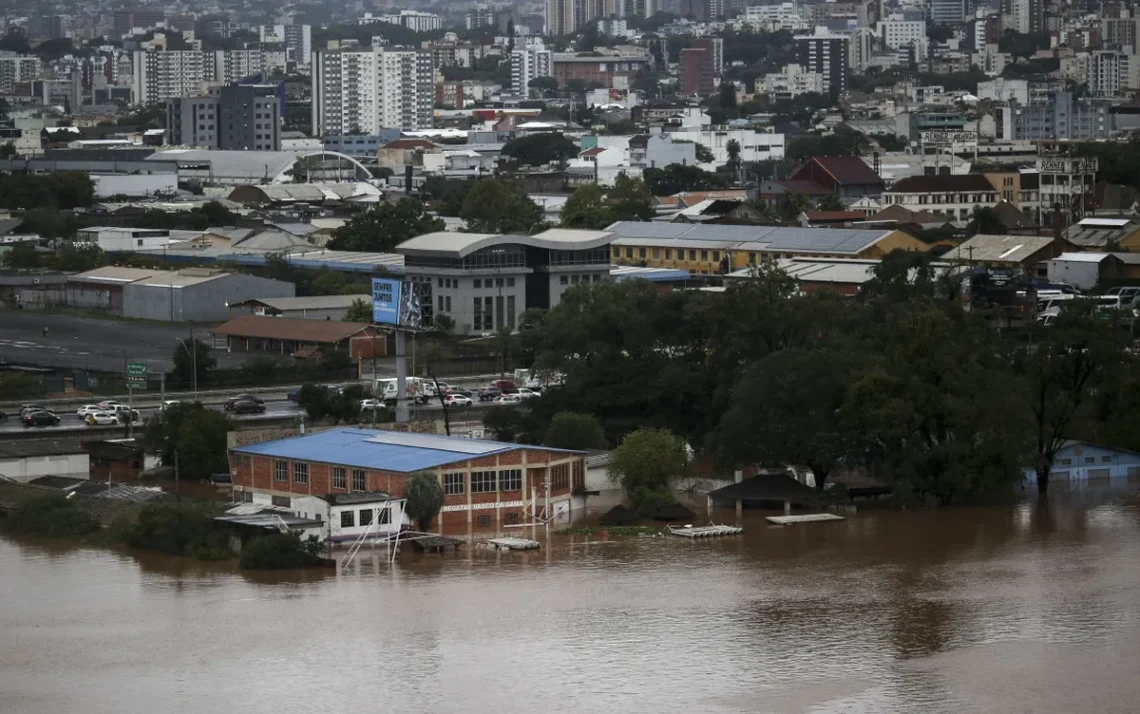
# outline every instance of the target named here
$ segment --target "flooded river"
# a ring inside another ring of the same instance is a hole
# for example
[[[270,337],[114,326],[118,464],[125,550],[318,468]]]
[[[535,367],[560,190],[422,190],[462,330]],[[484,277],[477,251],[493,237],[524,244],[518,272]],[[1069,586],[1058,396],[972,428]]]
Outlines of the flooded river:
[[[768,528],[759,514],[745,513],[745,536],[696,543],[677,538],[627,539],[616,545],[583,545],[583,538],[552,537],[540,551],[501,554],[485,551],[425,557],[403,556],[396,567],[365,561],[351,572],[251,577],[223,565],[0,538],[0,712],[7,714],[390,712],[441,714],[453,712],[710,713],[728,712],[1051,713],[1140,712],[1140,508],[1117,501],[1106,505],[1029,505],[930,512],[867,512],[841,523]]]

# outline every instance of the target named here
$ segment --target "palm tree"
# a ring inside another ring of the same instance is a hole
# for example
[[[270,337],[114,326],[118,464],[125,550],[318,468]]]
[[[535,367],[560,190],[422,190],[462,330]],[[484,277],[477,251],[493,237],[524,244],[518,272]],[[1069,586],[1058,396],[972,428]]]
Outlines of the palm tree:
[[[428,472],[417,472],[410,475],[407,479],[405,490],[406,505],[405,512],[416,524],[419,530],[425,532],[430,528],[432,519],[441,511],[444,499],[444,494],[438,479],[435,474]]]
[[[740,159],[741,147],[738,141],[734,139],[729,141],[726,147],[728,156],[727,166],[731,174],[734,183],[739,183],[739,171],[741,163]]]

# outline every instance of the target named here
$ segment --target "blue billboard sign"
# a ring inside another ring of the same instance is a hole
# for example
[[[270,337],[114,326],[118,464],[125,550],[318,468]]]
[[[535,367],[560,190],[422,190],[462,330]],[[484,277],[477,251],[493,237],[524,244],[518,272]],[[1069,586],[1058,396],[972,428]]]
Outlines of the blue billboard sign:
[[[395,326],[399,325],[401,291],[402,285],[400,280],[377,278],[372,278],[372,304],[373,322],[377,324],[383,324]]]

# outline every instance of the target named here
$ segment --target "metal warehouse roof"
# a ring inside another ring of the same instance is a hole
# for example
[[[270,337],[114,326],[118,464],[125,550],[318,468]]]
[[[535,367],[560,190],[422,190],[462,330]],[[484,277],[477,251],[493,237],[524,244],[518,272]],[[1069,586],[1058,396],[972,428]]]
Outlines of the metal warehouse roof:
[[[708,243],[705,247],[736,247],[747,249],[752,243],[757,250],[781,251],[801,251],[857,254],[894,232],[889,230],[875,230],[758,226],[718,225],[696,225],[681,223],[663,223],[622,221],[610,225],[606,230],[613,233],[613,245],[645,245],[644,239],[653,239],[658,246],[678,245],[677,241]],[[636,244],[629,241],[641,240]]]
[[[551,229],[532,236],[444,232],[429,233],[409,239],[397,246],[396,250],[402,253],[462,258],[476,251],[493,246],[515,244],[554,250],[587,250],[609,245],[611,234],[607,231],[568,229]]]
[[[994,235],[980,234],[974,236],[943,256],[942,260],[965,260],[987,262],[1000,262],[1019,263],[1029,258],[1036,253],[1050,246],[1054,240],[1052,236]]]
[[[168,275],[172,271],[111,266],[107,266],[73,275],[68,280],[80,282],[91,282],[111,284],[124,284],[155,277]]]
[[[407,473],[434,468],[456,462],[523,449],[541,449],[547,451],[562,451],[511,443],[466,439],[457,437],[352,428],[340,428],[299,437],[283,439],[235,448],[235,452],[268,456],[276,458],[322,462],[361,468]]]

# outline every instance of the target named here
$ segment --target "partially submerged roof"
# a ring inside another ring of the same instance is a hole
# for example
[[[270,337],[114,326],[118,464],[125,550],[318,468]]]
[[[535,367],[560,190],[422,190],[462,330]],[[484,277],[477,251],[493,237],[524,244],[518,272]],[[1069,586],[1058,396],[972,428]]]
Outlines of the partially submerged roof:
[[[532,236],[446,232],[434,232],[412,238],[398,245],[395,249],[402,254],[459,258],[463,258],[479,250],[500,245],[521,245],[552,250],[587,250],[608,245],[610,238],[609,231],[598,231],[554,228]]]
[[[306,343],[334,344],[346,340],[372,326],[366,323],[279,317],[272,317],[253,315],[241,315],[213,329],[214,335],[295,341]]]
[[[434,468],[448,464],[526,449],[556,452],[570,454],[575,452],[509,443],[433,435],[357,428],[339,428],[308,435],[277,440],[234,448],[235,452],[285,459],[306,460],[368,469],[407,473]]]
[[[86,453],[79,441],[71,438],[41,439],[31,439],[5,440],[0,441],[0,459],[14,459],[58,455],[81,454]]]
[[[804,504],[813,503],[819,499],[815,490],[803,484],[786,474],[757,475],[738,483],[732,484],[710,492],[708,496],[717,501],[787,501]]]
[[[985,262],[1021,263],[1052,244],[1054,239],[1050,236],[996,235],[978,234],[945,254],[942,258],[946,260]]]

